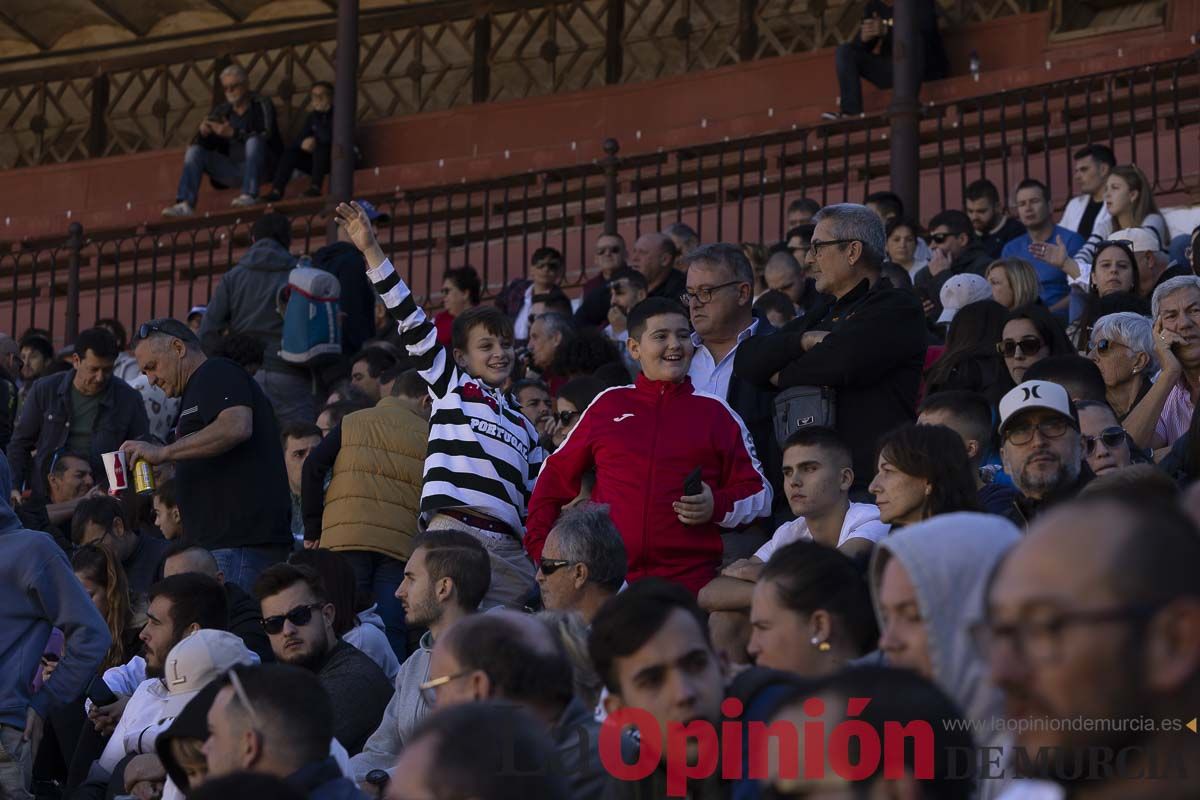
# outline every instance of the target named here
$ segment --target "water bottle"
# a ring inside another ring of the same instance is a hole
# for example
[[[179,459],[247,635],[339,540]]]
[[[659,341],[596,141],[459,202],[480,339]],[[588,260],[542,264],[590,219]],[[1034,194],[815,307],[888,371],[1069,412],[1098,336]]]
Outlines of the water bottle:
[[[304,254],[297,259],[296,268],[313,268],[313,262],[311,256],[307,254]]]

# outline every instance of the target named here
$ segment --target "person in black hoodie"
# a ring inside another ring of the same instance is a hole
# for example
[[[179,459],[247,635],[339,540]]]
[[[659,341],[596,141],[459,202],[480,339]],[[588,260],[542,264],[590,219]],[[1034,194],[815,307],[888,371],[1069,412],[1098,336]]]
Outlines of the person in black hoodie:
[[[310,93],[310,110],[303,126],[291,144],[281,155],[272,185],[272,190],[262,198],[269,202],[276,202],[282,199],[293,172],[296,168],[311,176],[311,185],[302,193],[306,197],[320,197],[324,180],[331,164],[332,132],[332,105],[334,89],[331,83],[319,81],[312,86]]]
[[[166,730],[159,734],[155,742],[155,749],[168,777],[185,797],[206,781],[208,771],[206,759],[201,749],[209,734],[207,716],[215,698],[222,687],[222,681],[212,681],[191,699]]]
[[[957,210],[947,210],[936,215],[930,222],[930,242],[933,253],[929,264],[917,272],[913,280],[914,286],[921,297],[928,317],[932,320],[937,320],[942,311],[940,292],[943,285],[953,276],[968,273],[984,276],[988,267],[993,261],[982,242],[975,238],[971,222],[965,213]]]
[[[275,660],[269,639],[261,624],[261,613],[259,603],[235,583],[225,581],[216,561],[208,550],[185,541],[173,545],[167,552],[163,561],[162,570],[164,578],[183,573],[200,573],[213,578],[222,585],[226,595],[229,620],[227,630],[241,638],[246,647],[257,655],[264,664]]]
[[[819,386],[834,389],[835,429],[851,447],[855,479],[851,497],[865,498],[864,491],[875,475],[875,447],[880,435],[916,418],[915,408],[926,346],[925,324],[920,302],[912,292],[896,289],[878,278],[884,255],[884,225],[878,216],[865,206],[850,204],[828,205],[815,218],[817,225],[808,255],[809,269],[818,290],[834,298],[769,337],[750,337],[740,344],[735,357],[734,374],[763,389]]]

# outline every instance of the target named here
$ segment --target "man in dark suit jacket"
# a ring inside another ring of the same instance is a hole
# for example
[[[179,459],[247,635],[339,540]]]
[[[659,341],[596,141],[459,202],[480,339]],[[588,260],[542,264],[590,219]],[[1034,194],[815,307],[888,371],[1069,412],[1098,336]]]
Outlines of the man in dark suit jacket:
[[[696,349],[689,372],[695,389],[722,398],[741,419],[752,439],[760,468],[772,486],[775,497],[773,512],[782,508],[785,519],[790,518],[781,483],[781,455],[773,428],[774,392],[762,389],[733,374],[734,357],[740,344],[748,339],[772,334],[776,330],[764,319],[755,317],[752,312],[754,282],[752,267],[739,247],[727,243],[700,246],[682,259],[687,268],[686,289],[682,299],[687,301],[694,331],[692,341]],[[727,539],[726,560],[731,554],[729,545],[739,552],[760,536],[748,536],[738,533],[733,540]],[[753,526],[768,537],[774,529],[775,519],[762,518]]]

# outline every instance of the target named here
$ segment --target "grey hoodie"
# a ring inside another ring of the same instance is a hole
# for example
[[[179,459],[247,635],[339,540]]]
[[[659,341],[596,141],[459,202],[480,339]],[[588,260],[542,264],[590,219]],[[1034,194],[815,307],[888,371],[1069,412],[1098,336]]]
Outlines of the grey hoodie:
[[[264,344],[264,368],[274,371],[296,372],[297,368],[286,363],[278,356],[283,330],[283,319],[277,307],[278,292],[287,284],[289,272],[296,265],[296,258],[274,239],[259,239],[249,248],[237,265],[222,277],[209,301],[200,332],[204,350],[211,356],[225,329],[232,333],[250,335]]]
[[[871,590],[881,629],[884,625],[879,611],[878,594],[884,568],[890,558],[897,558],[907,571],[915,587],[922,618],[926,620],[931,661],[936,683],[955,701],[967,719],[989,725],[1003,714],[1003,693],[988,681],[987,668],[968,631],[971,625],[982,618],[988,579],[1003,557],[1020,539],[1020,532],[1010,521],[995,515],[963,512],[943,515],[896,531],[877,545],[870,567]],[[978,746],[1002,746],[1008,743],[1003,731],[975,730]],[[983,796],[993,796],[1004,782],[997,780],[983,781]]]
[[[25,729],[27,709],[32,706],[44,720],[49,709],[66,705],[81,696],[96,673],[111,643],[109,629],[74,574],[65,554],[49,534],[25,529],[10,506],[11,476],[7,460],[0,454],[0,724]],[[65,635],[65,651],[51,679],[35,694],[30,688],[52,628],[59,628]]]
[[[430,659],[433,645],[432,635],[427,631],[420,640],[418,649],[409,656],[401,666],[395,682],[395,691],[385,710],[383,718],[377,729],[368,739],[361,752],[353,756],[350,761],[354,780],[361,785],[369,772],[376,769],[391,770],[406,740],[417,724],[429,713],[429,709],[422,698],[419,689],[420,684],[428,680]]]

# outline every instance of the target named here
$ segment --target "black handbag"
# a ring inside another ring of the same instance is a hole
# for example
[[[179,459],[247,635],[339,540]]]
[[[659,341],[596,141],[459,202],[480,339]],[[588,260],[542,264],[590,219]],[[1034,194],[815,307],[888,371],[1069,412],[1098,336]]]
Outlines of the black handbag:
[[[775,399],[774,427],[776,436],[781,448],[788,437],[800,429],[816,425],[834,428],[836,421],[836,392],[832,387],[816,386],[801,386],[787,389],[779,393]]]

